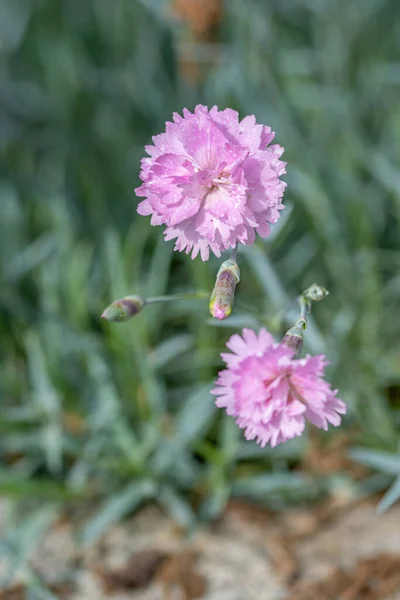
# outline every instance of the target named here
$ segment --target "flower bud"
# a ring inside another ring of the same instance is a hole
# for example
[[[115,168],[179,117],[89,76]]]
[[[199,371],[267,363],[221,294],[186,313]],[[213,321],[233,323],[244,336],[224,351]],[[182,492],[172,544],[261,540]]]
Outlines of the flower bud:
[[[303,332],[306,327],[306,322],[304,318],[299,318],[295,325],[289,329],[280,343],[295,351],[295,356],[300,354],[302,348],[303,340]]]
[[[240,270],[235,260],[229,259],[222,264],[217,274],[215,285],[210,298],[209,309],[212,316],[220,320],[227,318],[232,313],[235,289],[237,284],[240,280]]]
[[[324,299],[329,293],[325,288],[314,283],[308,288],[303,292],[303,296],[307,299],[314,301],[320,301]]]
[[[101,316],[104,319],[110,322],[123,322],[128,320],[140,312],[144,304],[144,300],[139,296],[131,295],[133,296],[127,296],[112,303],[104,310]]]

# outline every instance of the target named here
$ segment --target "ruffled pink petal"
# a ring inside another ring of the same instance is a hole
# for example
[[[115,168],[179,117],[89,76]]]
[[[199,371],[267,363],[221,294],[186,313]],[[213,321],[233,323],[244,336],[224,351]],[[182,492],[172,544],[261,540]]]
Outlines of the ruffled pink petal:
[[[255,440],[263,446],[268,444],[272,447],[303,434],[306,419],[319,428],[327,430],[329,424],[337,427],[341,422],[341,415],[346,413],[346,406],[323,377],[326,360],[323,355],[294,359],[293,350],[276,343],[270,333],[263,329],[257,335],[252,329],[244,328],[241,335],[235,333],[226,344],[231,353],[220,354],[228,367],[220,372],[214,389],[212,393],[217,396],[216,405],[221,408],[225,408],[228,414],[235,417],[237,425],[244,430],[246,439]]]
[[[176,239],[175,250],[184,251],[193,258],[200,255],[203,261],[208,259],[210,251],[219,257],[222,250],[235,247],[238,243],[253,244],[257,233],[263,237],[268,236],[270,232],[269,224],[277,222],[283,207],[281,201],[286,184],[279,179],[285,171],[285,164],[280,159],[283,149],[277,145],[269,146],[274,136],[269,127],[257,124],[254,116],[247,116],[240,122],[238,113],[230,109],[219,111],[216,105],[209,110],[206,106],[197,105],[193,113],[184,108],[182,117],[174,112],[173,122],[167,122],[165,132],[153,137],[153,145],[146,146],[147,157],[142,160],[140,177],[143,183],[136,191],[137,196],[144,197],[146,201],[139,203],[138,212],[142,215],[152,215],[151,223],[167,225],[166,239]]]

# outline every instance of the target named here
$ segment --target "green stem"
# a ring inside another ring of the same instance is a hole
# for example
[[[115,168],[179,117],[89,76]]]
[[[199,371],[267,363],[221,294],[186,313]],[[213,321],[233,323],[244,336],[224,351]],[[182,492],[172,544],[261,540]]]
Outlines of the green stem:
[[[237,245],[232,251],[230,258],[230,260],[232,260],[236,262],[237,258]]]
[[[311,307],[311,302],[302,295],[299,297],[300,311],[300,319],[304,320],[305,324],[307,320],[307,315],[310,311]]]
[[[208,299],[208,293],[206,292],[198,291],[200,292],[185,293],[170,295],[161,296],[149,298],[145,299],[145,304],[150,304],[155,303],[172,301],[179,300],[187,300],[194,299],[192,300],[201,299]]]

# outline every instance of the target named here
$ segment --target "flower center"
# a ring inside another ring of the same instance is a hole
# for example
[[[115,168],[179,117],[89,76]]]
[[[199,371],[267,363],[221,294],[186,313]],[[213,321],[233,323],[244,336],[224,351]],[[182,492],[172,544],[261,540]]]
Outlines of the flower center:
[[[214,184],[215,174],[211,169],[205,169],[201,171],[200,171],[195,174],[195,182],[210,189],[212,188]]]
[[[193,179],[194,182],[210,189],[223,185],[229,184],[230,182],[229,172],[226,171],[226,162],[220,164],[218,168],[213,168],[209,167],[202,169],[199,168],[195,169],[195,173]]]

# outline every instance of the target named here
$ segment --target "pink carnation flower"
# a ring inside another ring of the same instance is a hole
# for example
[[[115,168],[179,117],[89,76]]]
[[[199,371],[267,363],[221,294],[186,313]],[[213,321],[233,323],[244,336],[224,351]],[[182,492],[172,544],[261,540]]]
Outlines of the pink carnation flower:
[[[258,335],[254,331],[244,328],[241,336],[237,334],[233,335],[226,345],[233,353],[221,354],[228,368],[220,372],[213,394],[217,395],[216,405],[221,408],[225,408],[228,414],[234,416],[239,427],[245,429],[245,437],[249,440],[255,439],[264,447],[268,442],[273,447],[280,443],[301,435],[304,430],[306,419],[321,429],[328,429],[328,422],[337,427],[341,422],[340,414],[346,413],[346,406],[343,401],[336,397],[337,390],[333,390],[323,378],[326,361],[324,355],[310,356],[300,359],[295,359],[293,350],[281,344],[276,343],[273,336],[262,328]]]
[[[203,262],[208,259],[210,249],[218,258],[224,249],[235,247],[237,243],[250,244],[254,242],[256,230],[262,237],[268,236],[270,231],[269,223],[276,223],[284,206],[281,201],[286,185],[279,178],[285,171],[285,163],[279,160],[284,148],[278,145],[268,146],[275,136],[270,127],[257,124],[254,116],[248,116],[239,122],[238,113],[231,109],[220,110],[215,106],[209,110],[204,106],[198,105],[193,113],[184,108],[182,117],[174,112],[173,123],[167,121],[165,133],[153,137],[153,144],[145,148],[150,157],[143,158],[140,176],[144,184],[135,190],[136,194],[147,198],[138,205],[138,213],[142,215],[152,215],[151,225],[166,225],[165,240],[176,239],[175,250],[192,252],[192,259],[200,253]]]

